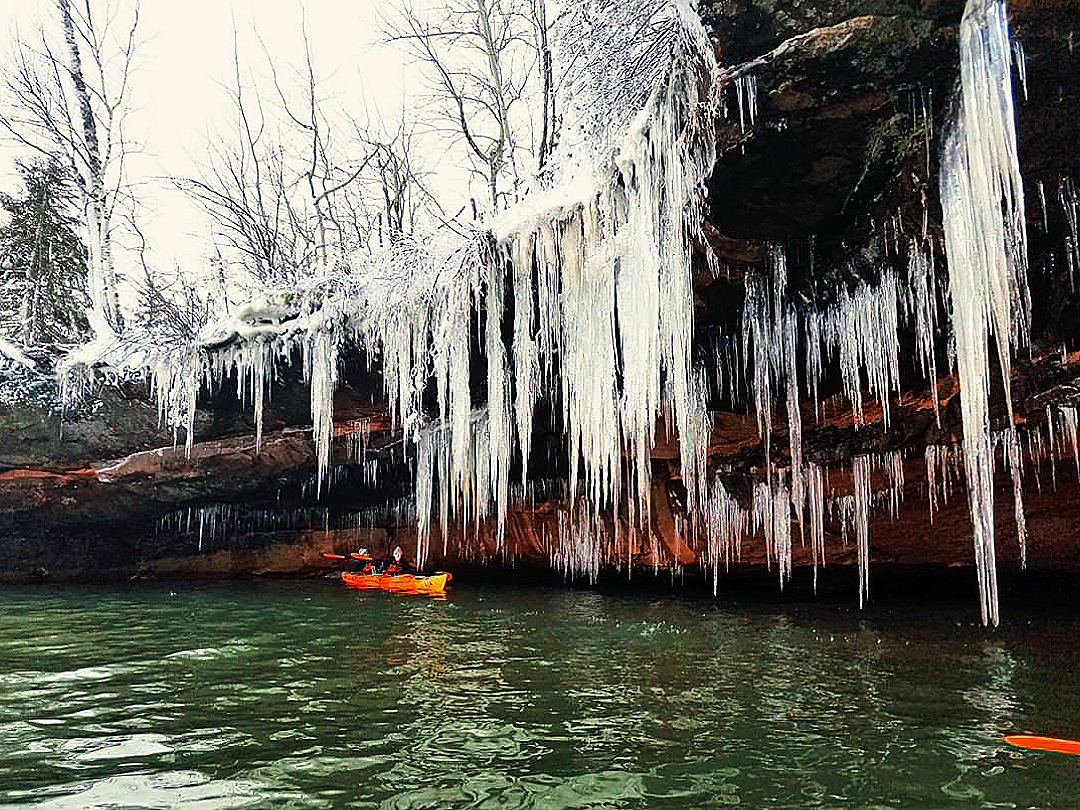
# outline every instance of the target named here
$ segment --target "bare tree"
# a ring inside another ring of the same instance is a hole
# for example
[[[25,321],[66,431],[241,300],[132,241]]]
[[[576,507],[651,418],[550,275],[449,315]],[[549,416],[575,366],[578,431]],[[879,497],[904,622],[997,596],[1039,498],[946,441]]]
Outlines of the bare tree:
[[[44,31],[39,31],[38,45],[17,41],[12,65],[5,82],[10,104],[0,112],[0,125],[21,144],[69,167],[77,188],[88,237],[92,320],[95,330],[123,331],[124,320],[119,301],[118,280],[113,261],[112,240],[118,208],[131,202],[125,186],[124,164],[133,147],[123,133],[125,118],[130,106],[130,81],[138,44],[139,11],[137,1],[117,36],[121,16],[105,2],[96,7],[92,1],[55,0],[64,43],[58,46]]]
[[[234,32],[232,75],[226,88],[236,118],[229,137],[209,140],[203,175],[177,182],[216,219],[227,250],[242,260],[258,281],[294,284],[306,275],[330,268],[333,258],[358,249],[369,249],[414,225],[418,210],[438,206],[422,182],[423,173],[414,160],[413,128],[402,120],[392,132],[384,133],[327,102],[321,97],[320,80],[306,26],[301,27],[303,62],[290,78],[288,68],[279,68],[264,44],[263,49],[274,97],[268,99],[248,88]]]
[[[264,44],[264,52],[277,99],[268,100],[246,87],[234,31],[233,72],[228,91],[236,119],[231,140],[215,139],[208,143],[207,160],[202,177],[180,179],[179,184],[216,218],[227,247],[240,256],[258,280],[293,283],[305,274],[330,266],[331,258],[355,246],[357,231],[366,231],[364,224],[353,219],[360,210],[355,201],[365,172],[372,164],[375,150],[354,136],[342,146],[334,136],[350,129],[344,116],[330,111],[320,96],[320,83],[306,26],[301,27],[304,63],[293,83],[285,80]]]
[[[258,280],[267,281],[286,272],[297,264],[297,248],[289,232],[289,217],[286,211],[288,188],[280,146],[271,143],[262,102],[258,95],[249,96],[244,85],[234,31],[233,65],[234,69],[233,83],[227,87],[235,116],[234,141],[214,138],[208,139],[207,158],[202,178],[178,178],[177,183],[209,212],[220,228],[219,234]]]
[[[212,283],[208,285],[193,282],[188,268],[176,267],[172,273],[164,273],[159,269],[151,269],[146,259],[149,247],[147,238],[135,219],[131,218],[128,225],[140,243],[137,252],[142,276],[131,281],[138,295],[138,304],[133,317],[136,326],[163,343],[181,344],[194,342],[204,325],[228,307],[225,284],[220,261],[211,260]]]
[[[541,131],[537,149],[537,171],[542,170],[547,162],[555,143],[556,135],[556,119],[553,72],[553,59],[550,45],[546,6],[546,0],[532,0],[533,10],[531,21],[534,26],[534,33],[539,62],[541,102]]]
[[[525,177],[518,164],[522,156],[533,155],[541,166],[549,154],[554,134],[554,94],[545,0],[452,0],[422,16],[406,1],[399,7],[396,18],[384,24],[387,40],[404,44],[415,58],[429,67],[434,93],[442,108],[443,127],[438,131],[463,141],[477,173],[484,178],[493,211],[516,199],[519,186]],[[533,120],[532,103],[540,95],[540,122]]]
[[[309,239],[318,262],[327,267],[332,242],[339,244],[343,228],[336,204],[338,196],[356,182],[372,158],[371,151],[365,151],[351,162],[339,162],[340,156],[334,155],[333,128],[318,93],[318,80],[306,24],[306,18],[302,17],[301,30],[304,59],[303,71],[300,77],[301,99],[290,99],[290,94],[281,81],[272,56],[263,43],[263,49],[283,113],[298,133],[297,141],[304,143],[298,170],[303,178],[308,197],[305,202],[311,212],[315,231]]]
[[[401,118],[393,130],[356,127],[357,137],[371,153],[370,165],[365,177],[363,201],[368,210],[374,210],[374,224],[369,213],[367,244],[382,247],[402,235],[414,231],[421,216],[442,220],[445,215],[437,199],[428,188],[426,180],[429,172],[420,165],[417,158],[416,125]]]

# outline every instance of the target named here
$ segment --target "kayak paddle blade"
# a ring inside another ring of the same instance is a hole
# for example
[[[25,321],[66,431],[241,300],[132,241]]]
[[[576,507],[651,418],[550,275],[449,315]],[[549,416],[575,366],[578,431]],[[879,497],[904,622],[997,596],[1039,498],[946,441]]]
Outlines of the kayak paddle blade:
[[[1080,755],[1080,741],[1030,735],[1007,735],[1002,740],[1007,744],[1015,747],[1029,750],[1044,751]]]

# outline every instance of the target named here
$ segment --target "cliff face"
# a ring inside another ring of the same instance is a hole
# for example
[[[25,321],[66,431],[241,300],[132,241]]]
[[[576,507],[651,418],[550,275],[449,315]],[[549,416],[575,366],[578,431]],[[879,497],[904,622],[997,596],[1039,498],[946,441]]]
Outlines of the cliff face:
[[[106,390],[96,411],[49,418],[31,407],[6,406],[0,452],[0,579],[291,571],[324,567],[319,551],[365,545],[380,553],[399,542],[414,557],[421,542],[432,565],[535,565],[590,576],[608,568],[679,566],[692,574],[777,563],[778,542],[790,542],[793,565],[858,565],[864,544],[868,564],[972,566],[971,524],[958,445],[963,436],[952,346],[939,163],[959,75],[958,29],[963,2],[834,2],[722,0],[699,7],[722,72],[728,114],[714,122],[716,154],[693,265],[693,354],[712,375],[706,467],[724,484],[724,495],[696,514],[689,505],[679,438],[659,419],[650,463],[648,530],[622,514],[574,515],[565,483],[572,466],[560,415],[539,405],[533,420],[532,453],[509,472],[538,483],[512,506],[501,533],[494,518],[434,521],[430,538],[419,539],[408,508],[415,462],[360,351],[343,350],[330,473],[319,482],[305,387],[294,367],[273,386],[258,446],[253,423],[228,390],[201,402],[191,453],[157,429],[156,407],[138,389]],[[1000,565],[1062,571],[1080,570],[1075,400],[1080,388],[1077,309],[1080,94],[1080,3],[1030,0],[1010,3],[1019,161],[1024,182],[1031,315],[1030,344],[1014,361],[1010,373],[1018,451],[1010,464],[1007,409],[999,366],[990,366],[990,416],[1000,447],[994,502]],[[792,339],[797,363],[795,396],[776,386],[767,418],[752,374],[769,360],[747,361],[759,298],[764,310],[784,304],[801,319]],[[868,368],[856,372],[863,405],[856,409],[842,354],[863,349],[892,306],[899,391],[878,398]],[[815,467],[804,486],[823,505],[817,534],[809,514],[767,493],[776,469]],[[474,400],[485,368],[472,367]],[[812,329],[833,333],[815,347]]]

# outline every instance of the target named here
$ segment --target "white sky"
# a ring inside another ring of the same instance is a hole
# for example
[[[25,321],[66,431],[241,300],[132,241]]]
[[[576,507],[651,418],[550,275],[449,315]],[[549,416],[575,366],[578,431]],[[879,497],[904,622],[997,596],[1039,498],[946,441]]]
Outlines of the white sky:
[[[141,62],[133,77],[132,99],[136,108],[128,121],[127,134],[142,144],[144,153],[132,159],[129,168],[132,182],[153,181],[139,190],[147,209],[140,220],[155,247],[155,262],[170,267],[206,256],[208,223],[181,193],[155,178],[197,174],[197,159],[216,123],[230,121],[231,107],[220,82],[230,83],[234,19],[242,62],[266,76],[266,58],[254,33],[256,29],[284,78],[291,69],[302,65],[301,0],[144,0],[140,4]],[[406,84],[407,70],[396,49],[378,44],[377,16],[391,4],[377,0],[305,0],[303,8],[315,58],[316,74],[325,79],[324,91],[361,118],[365,109],[391,123],[399,116],[403,97],[415,90]],[[34,32],[38,24],[56,25],[54,0],[0,0],[0,53],[5,53],[17,29],[24,37]],[[0,190],[15,191],[10,172],[17,153],[9,142],[0,142]],[[130,12],[131,0],[109,0],[125,19]],[[272,86],[263,93],[273,98]],[[93,0],[96,10],[104,0]]]

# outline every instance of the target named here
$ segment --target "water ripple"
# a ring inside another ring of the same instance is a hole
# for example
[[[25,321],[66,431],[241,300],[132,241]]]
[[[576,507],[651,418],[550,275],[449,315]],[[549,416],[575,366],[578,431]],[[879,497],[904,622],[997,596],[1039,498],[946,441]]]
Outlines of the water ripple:
[[[1045,623],[1036,633],[929,632],[924,619],[745,610],[735,613],[707,604],[527,590],[455,591],[443,602],[401,599],[390,593],[350,593],[331,583],[278,583],[157,588],[0,591],[0,808],[112,810],[116,808],[490,808],[672,810],[729,806],[784,808],[1070,807],[1076,786],[1075,762],[1001,749],[999,731],[1012,728],[1070,735],[1069,718],[1080,716],[1080,667],[1062,649],[1080,649],[1078,622]]]

